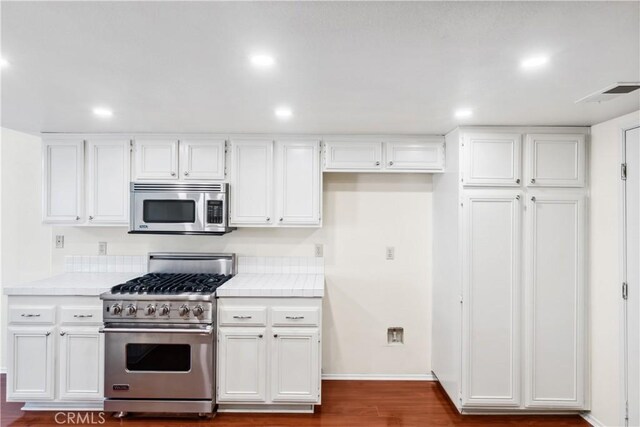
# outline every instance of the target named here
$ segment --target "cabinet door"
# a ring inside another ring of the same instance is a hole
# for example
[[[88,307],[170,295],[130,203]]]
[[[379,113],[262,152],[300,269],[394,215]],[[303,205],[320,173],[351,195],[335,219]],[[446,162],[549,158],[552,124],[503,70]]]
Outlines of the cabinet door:
[[[219,402],[266,402],[266,380],[267,376],[266,349],[266,333],[264,328],[231,328],[218,328],[218,390],[217,394]]]
[[[365,170],[382,170],[382,142],[353,141],[325,141],[325,150],[324,171]]]
[[[225,139],[187,139],[180,141],[180,178],[186,180],[223,180],[225,177]]]
[[[555,196],[531,196],[527,203],[527,244],[525,282],[525,350],[526,406],[531,407],[544,407],[582,409],[584,404],[586,342],[585,315],[586,294],[585,285],[585,218],[584,195],[565,195]]]
[[[47,223],[78,223],[84,221],[83,214],[84,145],[84,140],[66,140],[62,141],[44,141],[43,146],[44,181],[43,186],[43,221]]]
[[[426,171],[433,172],[443,171],[445,163],[445,152],[444,141],[432,142],[423,142],[419,141],[411,142],[385,142],[386,152],[386,163],[385,168],[388,170]]]
[[[464,136],[463,159],[463,185],[468,186],[519,186],[521,177],[521,134],[503,134],[497,133],[495,134],[468,134]]]
[[[8,327],[8,343],[7,400],[14,401],[43,400],[50,400],[54,398],[54,354],[54,344],[53,327]]]
[[[232,224],[243,225],[258,225],[267,226],[273,224],[272,216],[273,204],[273,141],[267,140],[237,140],[231,142],[232,176],[230,189],[231,209],[230,216]]]
[[[271,355],[271,400],[275,402],[318,402],[320,389],[319,340],[319,333],[317,328],[307,328],[301,327],[296,329],[285,329],[273,328],[273,333]]]
[[[130,140],[96,140],[87,142],[87,176],[88,220],[90,224],[127,224],[129,218]]]
[[[276,145],[276,188],[279,225],[316,225],[320,224],[321,178],[319,156],[320,145],[319,141],[278,141]]]
[[[134,175],[136,180],[174,180],[178,179],[178,140],[174,139],[155,139],[137,138],[135,141],[135,171]]]
[[[528,173],[527,185],[531,187],[583,187],[585,183],[585,135],[554,135],[536,134],[527,136],[527,169]]]
[[[505,191],[500,193],[478,192],[466,196],[463,202],[463,364],[462,389],[463,406],[479,407],[486,406],[520,406],[520,400],[520,308],[520,289],[521,195],[514,191]]]
[[[98,328],[64,327],[60,330],[59,353],[59,398],[63,400],[99,400],[103,399],[104,361],[104,347],[103,334],[98,333]]]

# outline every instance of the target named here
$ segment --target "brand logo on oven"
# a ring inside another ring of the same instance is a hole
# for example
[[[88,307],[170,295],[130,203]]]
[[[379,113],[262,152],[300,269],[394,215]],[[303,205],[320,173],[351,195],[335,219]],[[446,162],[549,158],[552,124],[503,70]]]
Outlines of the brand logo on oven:
[[[148,227],[148,225],[139,225],[139,228],[143,229],[147,229]]]
[[[114,391],[128,391],[130,388],[129,384],[114,384],[112,387]]]

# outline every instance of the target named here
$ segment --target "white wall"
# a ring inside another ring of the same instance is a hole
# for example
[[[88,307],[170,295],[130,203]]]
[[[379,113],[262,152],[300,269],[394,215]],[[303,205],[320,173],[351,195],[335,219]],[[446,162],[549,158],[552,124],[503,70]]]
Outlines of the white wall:
[[[323,243],[327,278],[324,317],[323,370],[329,374],[388,374],[425,375],[430,373],[431,311],[431,176],[416,174],[324,174],[324,227],[319,229],[241,229],[224,236],[188,236],[128,235],[125,228],[48,227],[40,224],[40,139],[11,131],[3,131],[2,172],[3,176],[2,259],[4,283],[15,283],[64,271],[64,255],[97,254],[98,241],[107,241],[109,255],[138,255],[153,251],[226,251],[246,255],[273,255],[314,256],[314,243]],[[401,346],[386,346],[386,329],[393,326],[405,327],[405,344]],[[64,234],[65,249],[52,249],[54,234]],[[396,260],[385,260],[385,246],[394,246]],[[15,197],[20,200],[19,210],[9,202]]]
[[[640,123],[640,111],[592,126],[590,168],[591,195],[590,200],[590,277],[591,351],[592,415],[604,425],[611,426],[623,424],[621,408],[623,396],[621,363],[622,359],[620,325],[622,313],[620,264],[621,260],[620,245],[620,198],[621,128]]]
[[[42,184],[41,161],[41,143],[40,138],[30,135],[2,128],[0,141],[1,161],[0,165],[1,181],[0,195],[2,199],[0,228],[1,266],[0,284],[4,285],[20,283],[39,279],[50,275],[51,244],[51,227],[41,224],[41,192]],[[3,295],[0,317],[0,342],[2,346],[0,352],[0,367],[5,368],[4,359],[6,320],[6,299]]]

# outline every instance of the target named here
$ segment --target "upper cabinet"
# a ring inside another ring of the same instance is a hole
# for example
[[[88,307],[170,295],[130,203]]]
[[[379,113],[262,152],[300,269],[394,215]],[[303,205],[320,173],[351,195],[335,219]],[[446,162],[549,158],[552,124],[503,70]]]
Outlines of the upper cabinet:
[[[317,226],[321,223],[321,202],[320,141],[309,139],[290,139],[279,141],[252,139],[231,141],[231,199],[230,216],[232,225],[247,226]]]
[[[272,213],[273,203],[273,140],[231,140],[231,193],[230,222],[233,224],[268,225],[273,223]]]
[[[375,171],[386,172],[444,172],[445,160],[445,152],[444,139],[440,137],[413,139],[408,138],[384,140],[384,138],[378,141],[373,138],[359,137],[361,138],[326,138],[324,142],[324,171],[355,172]]]
[[[181,179],[190,180],[223,180],[225,177],[225,139],[187,139],[180,141],[180,175]]]
[[[135,151],[135,161],[134,174],[135,180],[223,180],[225,176],[225,140],[220,138],[214,138],[191,136],[184,139],[155,137],[151,138],[136,138],[134,147]]]
[[[130,140],[126,139],[101,140],[87,140],[86,150],[87,164],[87,219],[90,224],[127,224],[129,216],[130,149]]]
[[[330,171],[334,170],[338,171],[351,170],[361,171],[382,169],[382,142],[339,140],[325,140],[325,162],[324,171]]]
[[[387,170],[408,171],[427,171],[440,172],[444,170],[445,154],[445,145],[443,140],[435,140],[430,142],[410,141],[397,141],[385,142],[385,146],[386,162],[385,166]]]
[[[43,221],[47,223],[81,223],[84,219],[83,201],[84,159],[84,141],[80,139],[59,140],[45,141],[43,145]]]
[[[135,180],[178,180],[178,147],[179,141],[175,139],[149,138],[135,138]]]
[[[527,175],[526,184],[531,187],[583,187],[585,183],[586,158],[585,153],[585,136],[581,134],[528,134],[526,142]]]
[[[495,133],[471,133],[464,135],[462,151],[463,172],[462,181],[465,186],[519,186],[521,181],[521,150],[522,138],[521,134]]]

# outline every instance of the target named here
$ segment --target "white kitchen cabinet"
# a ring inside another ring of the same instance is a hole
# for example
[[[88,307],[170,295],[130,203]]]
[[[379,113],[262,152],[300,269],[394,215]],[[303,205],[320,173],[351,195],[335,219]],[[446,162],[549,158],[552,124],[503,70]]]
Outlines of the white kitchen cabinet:
[[[324,143],[325,151],[325,158],[324,171],[373,171],[382,169],[382,142],[366,140],[336,139],[325,139]]]
[[[319,398],[320,377],[319,360],[319,333],[317,328],[300,328],[272,328],[271,353],[272,357],[271,366],[271,398],[273,402],[284,401],[317,402]]]
[[[64,326],[60,328],[59,353],[59,398],[63,400],[85,400],[92,399],[99,400],[103,399],[104,361],[104,345],[103,334],[99,334],[98,327],[84,327]]]
[[[181,139],[179,145],[180,179],[189,180],[223,180],[225,177],[225,139],[187,139]]]
[[[443,140],[431,141],[384,141],[386,158],[385,169],[399,171],[417,171],[440,172],[444,170],[445,164],[445,146]]]
[[[519,186],[521,178],[521,150],[522,138],[521,134],[493,133],[466,133],[462,148],[462,178],[464,186]]]
[[[527,176],[526,184],[531,187],[583,187],[585,183],[586,156],[585,135],[579,134],[528,134],[526,142]]]
[[[217,401],[222,402],[235,402],[239,401],[252,402],[265,402],[267,398],[266,388],[267,378],[266,329],[260,328],[220,327],[218,331],[218,394]]]
[[[274,145],[272,140],[231,140],[231,189],[230,224],[235,225],[256,225],[263,226],[273,224],[273,155]]]
[[[84,201],[83,193],[84,183],[84,143],[83,139],[45,140],[43,144],[43,223],[78,223],[84,221],[83,205]]]
[[[320,140],[292,140],[290,141],[276,141],[276,200],[278,225],[320,225],[322,186],[320,166]]]
[[[520,329],[519,315],[520,293],[521,194],[513,191],[499,192],[477,192],[463,197],[463,255],[462,260],[463,292],[463,323],[465,330],[463,337],[463,356],[462,405],[518,406],[520,402],[520,369],[519,365]]]
[[[89,139],[86,146],[87,166],[87,220],[89,224],[128,224],[129,216],[130,151],[130,139]]]
[[[135,180],[178,180],[178,139],[157,137],[159,138],[136,138],[134,143],[135,159]]]
[[[586,333],[585,242],[585,198],[582,193],[572,194],[532,194],[528,197],[526,215],[526,264],[524,305],[526,318],[525,339],[525,394],[527,407],[543,407],[563,409],[582,409],[585,403]]]
[[[7,383],[7,401],[48,400],[54,399],[54,381],[55,377],[54,364],[54,338],[55,327],[51,325],[42,325],[38,326],[9,326],[8,331],[8,347],[7,354],[8,358]]]

